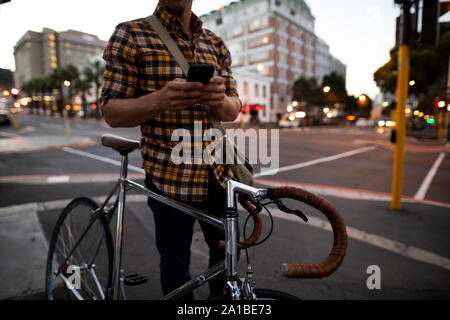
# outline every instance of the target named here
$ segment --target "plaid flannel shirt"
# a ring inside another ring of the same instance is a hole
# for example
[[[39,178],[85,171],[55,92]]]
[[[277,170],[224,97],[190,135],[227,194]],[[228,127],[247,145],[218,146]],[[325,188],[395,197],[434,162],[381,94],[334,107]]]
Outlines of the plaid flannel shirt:
[[[185,78],[181,69],[151,26],[143,18],[119,24],[110,38],[103,55],[106,65],[100,101],[103,111],[110,99],[135,98],[161,89],[169,82],[177,78]],[[174,129],[189,129],[193,140],[194,121],[201,121],[203,132],[211,127],[207,114],[201,104],[176,112],[167,110],[155,116],[149,121],[141,125],[142,167],[152,178],[154,184],[167,195],[177,200],[198,202],[206,200],[208,191],[208,164],[182,163],[177,165],[172,162],[171,156],[172,148],[180,142],[170,140]],[[185,34],[180,20],[168,12],[158,4],[154,13],[166,28],[184,54],[188,63],[207,63],[215,66],[215,76],[219,75],[224,78],[227,96],[237,96],[231,69],[231,56],[223,41],[211,31],[202,28],[202,21],[192,13],[191,23],[193,34],[193,42]],[[218,183],[225,188],[227,180],[232,177],[231,170],[224,164],[210,164]],[[201,142],[202,151],[210,142]]]

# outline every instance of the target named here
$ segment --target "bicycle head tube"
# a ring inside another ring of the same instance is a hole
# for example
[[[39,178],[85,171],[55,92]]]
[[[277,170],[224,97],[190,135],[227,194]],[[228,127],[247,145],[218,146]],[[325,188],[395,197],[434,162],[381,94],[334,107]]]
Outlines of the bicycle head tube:
[[[230,179],[227,182],[227,210],[237,210],[236,196],[236,192],[244,193],[249,196],[251,201],[259,201],[268,197],[266,189],[259,189]]]

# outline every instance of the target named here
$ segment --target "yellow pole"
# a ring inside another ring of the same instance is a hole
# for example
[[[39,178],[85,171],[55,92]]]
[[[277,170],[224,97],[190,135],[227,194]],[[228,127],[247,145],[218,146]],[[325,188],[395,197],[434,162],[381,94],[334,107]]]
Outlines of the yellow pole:
[[[444,110],[440,110],[442,111],[439,111],[438,120],[438,134],[437,136],[438,142],[446,137],[445,127],[446,128],[445,114],[446,112]]]
[[[392,194],[391,209],[401,209],[401,202],[403,178],[404,166],[404,152],[406,129],[406,121],[405,110],[408,94],[409,70],[409,46],[402,44],[399,49],[399,62],[397,86],[396,126],[396,142],[394,156],[392,188]]]
[[[16,109],[14,113],[13,111],[13,117],[14,129],[18,130],[19,128],[20,130],[18,115]]]

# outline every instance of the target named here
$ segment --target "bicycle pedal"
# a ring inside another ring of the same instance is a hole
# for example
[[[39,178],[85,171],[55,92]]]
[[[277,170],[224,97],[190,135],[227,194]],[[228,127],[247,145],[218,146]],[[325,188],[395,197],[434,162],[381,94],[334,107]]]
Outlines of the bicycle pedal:
[[[135,274],[131,274],[133,275],[128,275],[124,277],[124,285],[129,286],[135,286],[143,284],[147,282],[148,280],[148,279],[145,275]]]

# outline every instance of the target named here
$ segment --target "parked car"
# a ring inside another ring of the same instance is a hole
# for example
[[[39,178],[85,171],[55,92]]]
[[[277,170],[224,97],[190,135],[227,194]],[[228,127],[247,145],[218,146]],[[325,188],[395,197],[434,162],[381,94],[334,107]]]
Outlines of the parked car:
[[[280,119],[278,124],[280,128],[288,128],[299,127],[300,122],[299,119],[295,118],[295,116],[293,115],[285,115]]]
[[[7,126],[11,125],[11,121],[9,115],[9,111],[5,109],[0,109],[0,125],[7,125]]]

